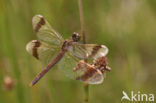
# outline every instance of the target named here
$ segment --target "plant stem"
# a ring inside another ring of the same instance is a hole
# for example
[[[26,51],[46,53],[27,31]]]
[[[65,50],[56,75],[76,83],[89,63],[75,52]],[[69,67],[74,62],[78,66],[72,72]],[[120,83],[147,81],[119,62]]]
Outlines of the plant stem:
[[[89,91],[89,85],[88,84],[84,84],[84,93],[85,91],[84,99],[84,103],[88,103]]]
[[[85,30],[84,21],[83,8],[82,4],[82,0],[78,0],[79,11],[80,17],[81,30],[82,40],[84,44],[86,43]],[[84,103],[88,103],[89,91],[89,85],[88,84],[84,84]],[[86,59],[85,61],[87,61]]]
[[[82,39],[84,44],[86,43],[85,32],[84,22],[83,9],[82,4],[82,0],[78,0],[79,12],[80,16],[81,30]]]

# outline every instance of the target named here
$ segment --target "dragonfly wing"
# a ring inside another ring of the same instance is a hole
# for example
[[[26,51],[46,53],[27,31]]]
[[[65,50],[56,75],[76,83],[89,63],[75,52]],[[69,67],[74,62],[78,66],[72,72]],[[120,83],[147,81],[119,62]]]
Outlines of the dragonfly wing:
[[[101,84],[102,83],[104,79],[103,75],[101,71],[97,69],[95,69],[95,67],[89,64],[89,65],[86,66],[85,70],[82,75],[76,78],[76,79],[84,82],[88,84]],[[84,68],[80,68],[83,69],[84,71]],[[87,62],[86,64],[88,64]]]
[[[34,40],[30,41],[26,46],[26,49],[28,52],[30,54],[36,58],[36,59],[40,60],[41,64],[43,67],[47,66],[50,62],[56,55],[59,50],[59,47],[57,46],[53,46],[55,45],[51,46],[47,44],[47,43],[36,40]]]
[[[103,83],[104,79],[103,75],[100,71],[96,70],[98,71],[90,78],[89,77],[88,84],[99,84]]]
[[[59,45],[60,43],[64,41],[60,34],[55,31],[50,25],[47,21],[42,15],[35,15],[32,20],[32,23],[34,31],[37,33],[37,37],[40,38],[38,39],[49,44],[55,45]]]
[[[97,70],[88,63],[84,62],[82,64],[82,59],[80,62],[78,58],[76,58],[71,54],[69,53],[71,52],[67,52],[60,62],[59,61],[58,67],[64,74],[70,78],[75,80],[79,80],[86,83],[91,84],[97,84],[102,83],[103,79],[103,74],[98,70]],[[77,67],[77,71],[76,69]],[[80,64],[82,65],[79,65]]]
[[[76,64],[79,60],[72,55],[71,55],[68,51],[60,61],[58,64],[58,69],[62,72],[68,77],[72,79],[75,79],[78,74],[73,71],[73,69],[76,65]]]
[[[69,51],[75,56],[78,58],[85,59],[89,58],[92,59],[96,59],[103,56],[106,56],[108,52],[108,48],[104,45],[92,44],[83,44],[75,43],[73,47],[72,48],[71,47]]]

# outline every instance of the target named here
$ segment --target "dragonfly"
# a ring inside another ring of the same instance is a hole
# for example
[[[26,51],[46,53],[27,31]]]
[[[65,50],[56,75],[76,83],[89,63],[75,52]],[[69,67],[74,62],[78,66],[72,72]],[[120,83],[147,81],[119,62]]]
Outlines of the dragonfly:
[[[94,44],[84,44],[79,41],[81,41],[81,37],[78,33],[74,32],[71,38],[64,40],[60,34],[54,30],[45,18],[41,15],[35,15],[32,19],[32,23],[33,29],[36,34],[38,38],[38,40],[33,40],[29,42],[26,46],[26,51],[40,61],[43,68],[41,72],[36,76],[30,84],[30,87],[34,85],[55,65],[69,77],[76,80],[79,80],[86,83],[91,84],[97,84],[102,83],[103,79],[103,71],[106,70],[110,71],[107,67],[100,64],[97,62],[105,63],[100,61],[100,60],[107,61],[104,59],[108,52],[108,48],[104,45]],[[86,61],[82,61],[86,59],[90,59],[94,61],[93,63],[87,63]],[[77,66],[80,65],[82,66]]]

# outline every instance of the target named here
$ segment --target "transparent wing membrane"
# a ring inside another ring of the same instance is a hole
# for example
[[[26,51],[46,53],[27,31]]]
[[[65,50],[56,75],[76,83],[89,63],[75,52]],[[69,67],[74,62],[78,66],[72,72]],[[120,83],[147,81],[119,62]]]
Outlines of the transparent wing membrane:
[[[35,15],[32,20],[32,23],[34,31],[37,33],[37,37],[40,38],[38,39],[49,44],[55,45],[59,45],[64,41],[60,34],[55,31],[50,25],[47,21],[42,15]]]
[[[44,67],[49,64],[51,60],[55,57],[61,46],[61,45],[63,42],[64,41],[60,34],[55,31],[50,25],[47,21],[42,15],[35,15],[32,20],[33,29],[36,33],[39,40],[34,40],[29,42],[26,47],[27,51],[36,58],[40,60],[41,62],[42,67]]]
[[[77,65],[76,66],[75,70],[76,72],[81,71],[82,71],[81,75],[80,75],[75,79],[78,80],[79,80],[86,83],[91,84],[99,84],[103,82],[104,78],[102,72],[96,68],[95,67],[95,66],[88,63],[84,61],[79,61]]]
[[[85,82],[89,84],[101,84],[102,83],[104,79],[103,75],[100,71],[96,69],[96,71],[93,76],[92,76],[86,81]]]
[[[82,72],[77,73],[79,72],[74,72],[73,68],[77,65],[76,64],[79,60],[73,56],[68,52],[67,52],[63,58],[62,58],[58,64],[58,69],[62,71],[60,72],[62,72],[68,77],[72,79],[76,79],[77,76],[82,74],[80,73]]]
[[[69,51],[75,56],[78,58],[84,59],[88,58],[92,59],[96,59],[103,56],[106,56],[108,52],[108,48],[107,47],[103,45],[93,44],[83,44],[75,43],[73,47],[72,48],[71,47]]]
[[[96,69],[91,65],[88,63],[84,62],[83,63],[81,59],[80,62],[78,59],[73,56],[68,52],[62,59],[58,64],[58,68],[67,76],[72,79],[77,80],[79,80],[86,83],[91,84],[98,84],[103,82],[103,75],[100,71]]]
[[[51,60],[52,62],[52,60],[56,55],[58,52],[60,48],[60,46],[51,46],[43,42],[37,40],[33,40],[31,41],[27,44],[26,49],[28,52],[30,54],[36,58],[36,59],[40,60],[42,66],[44,67],[50,63]]]

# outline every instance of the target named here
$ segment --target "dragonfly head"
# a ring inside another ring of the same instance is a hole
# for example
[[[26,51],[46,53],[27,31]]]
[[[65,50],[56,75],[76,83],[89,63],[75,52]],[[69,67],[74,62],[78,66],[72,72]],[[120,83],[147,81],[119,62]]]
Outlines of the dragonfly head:
[[[74,32],[72,35],[72,39],[75,43],[76,42],[80,41],[81,35],[80,37],[79,33]]]

